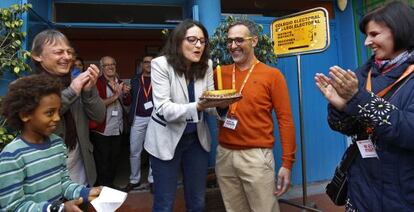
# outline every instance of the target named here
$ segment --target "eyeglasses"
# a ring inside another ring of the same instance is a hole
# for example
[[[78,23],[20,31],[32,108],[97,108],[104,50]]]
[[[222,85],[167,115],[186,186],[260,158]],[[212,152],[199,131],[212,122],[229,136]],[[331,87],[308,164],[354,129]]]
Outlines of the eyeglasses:
[[[233,42],[237,45],[235,46],[239,46],[244,43],[245,40],[249,40],[253,38],[254,37],[248,36],[250,37],[244,37],[246,38],[241,37],[231,38],[227,38],[226,43],[229,48],[233,43]]]
[[[206,40],[203,38],[200,39],[195,36],[188,36],[184,38],[190,43],[194,45],[196,45],[199,40],[201,45],[205,45],[206,44]]]
[[[112,66],[116,66],[116,63],[111,63],[109,64],[103,64],[102,67],[106,68]]]
[[[152,62],[151,61],[143,61],[144,64],[148,64]]]

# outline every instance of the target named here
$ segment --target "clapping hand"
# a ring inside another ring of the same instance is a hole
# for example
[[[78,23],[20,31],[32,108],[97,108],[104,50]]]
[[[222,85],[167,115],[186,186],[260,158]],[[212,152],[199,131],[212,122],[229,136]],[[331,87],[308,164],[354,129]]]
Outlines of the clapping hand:
[[[325,97],[336,109],[341,111],[345,108],[347,101],[339,95],[335,89],[330,83],[330,79],[323,74],[318,72],[315,76],[316,85]]]
[[[93,64],[91,64],[86,71],[85,71],[81,73],[75,78],[72,81],[70,85],[70,86],[76,93],[78,95],[80,94],[82,90],[89,90],[94,86],[95,86],[99,73],[99,70],[97,66]]]
[[[329,74],[331,77],[330,84],[334,87],[338,94],[340,96],[346,100],[347,101],[349,101],[358,91],[358,80],[355,74],[355,73],[348,69],[347,71],[344,70],[338,66],[334,66],[329,69]]]
[[[121,83],[122,85],[122,90],[123,94],[126,94],[130,92],[131,88],[130,86],[123,82]]]
[[[77,95],[81,95],[80,94],[85,85],[89,80],[89,74],[85,71],[80,74],[75,78],[71,81],[70,87],[74,90]]]
[[[329,69],[329,75],[333,78],[330,78],[321,73],[317,73],[314,78],[317,86],[321,92],[330,103],[338,110],[342,111],[345,107],[347,103],[358,91],[358,80],[354,72],[350,70],[346,71],[341,68],[337,66],[334,66]]]
[[[89,91],[96,83],[99,76],[99,69],[96,65],[92,64],[91,64],[84,73],[87,73],[88,78],[89,78],[88,82],[84,85],[83,90]]]

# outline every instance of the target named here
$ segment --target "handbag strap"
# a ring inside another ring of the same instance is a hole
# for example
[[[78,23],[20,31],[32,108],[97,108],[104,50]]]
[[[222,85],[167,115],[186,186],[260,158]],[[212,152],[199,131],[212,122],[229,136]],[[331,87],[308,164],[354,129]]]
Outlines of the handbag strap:
[[[341,162],[339,168],[342,172],[346,172],[350,166],[352,162],[359,152],[356,144],[354,143],[352,143],[348,148],[347,154]]]
[[[347,156],[341,161],[339,168],[342,172],[346,172],[350,166],[352,162],[359,152],[357,146],[357,144],[353,142],[348,148]],[[383,97],[383,99],[388,100],[394,95],[396,91],[410,79],[413,77],[413,74],[410,74],[409,76],[399,82],[394,86],[392,87],[390,91],[386,93]],[[409,68],[413,66],[414,66],[414,65],[410,65]]]

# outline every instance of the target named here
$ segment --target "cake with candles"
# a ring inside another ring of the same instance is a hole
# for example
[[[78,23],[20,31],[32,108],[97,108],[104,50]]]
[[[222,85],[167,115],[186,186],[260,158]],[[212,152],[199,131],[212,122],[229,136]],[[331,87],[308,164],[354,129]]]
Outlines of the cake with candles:
[[[221,68],[219,64],[219,61],[217,61],[216,73],[217,79],[217,84],[218,90],[214,90],[204,91],[201,97],[201,99],[218,99],[216,100],[225,99],[240,98],[241,96],[241,94],[236,91],[238,90],[234,89],[222,89],[222,83]]]

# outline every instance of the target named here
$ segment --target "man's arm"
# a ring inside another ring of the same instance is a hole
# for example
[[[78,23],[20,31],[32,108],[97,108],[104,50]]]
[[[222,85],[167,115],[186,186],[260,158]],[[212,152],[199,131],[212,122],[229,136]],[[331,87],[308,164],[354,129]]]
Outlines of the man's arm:
[[[291,181],[291,171],[293,164],[295,160],[296,146],[295,139],[295,129],[291,109],[290,100],[289,96],[288,89],[285,79],[281,72],[275,70],[275,79],[277,79],[273,81],[271,92],[272,90],[272,101],[276,114],[279,128],[281,145],[282,147],[282,167],[279,169],[277,179],[276,186],[277,190],[275,193],[275,195],[279,196],[285,193],[288,189],[290,185]]]

